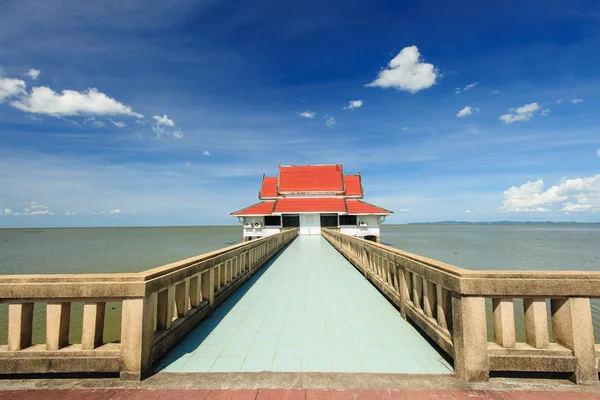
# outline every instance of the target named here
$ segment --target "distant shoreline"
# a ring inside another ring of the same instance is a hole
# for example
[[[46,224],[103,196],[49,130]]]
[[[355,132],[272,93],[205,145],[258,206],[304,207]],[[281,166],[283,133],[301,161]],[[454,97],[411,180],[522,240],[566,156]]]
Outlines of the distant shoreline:
[[[571,221],[567,222],[561,221],[542,221],[538,222],[534,221],[484,221],[480,222],[460,221],[439,221],[437,222],[416,222],[392,224],[385,224],[382,226],[402,226],[425,225],[497,225],[501,226],[504,225],[599,225],[600,221],[596,222],[579,222]],[[216,228],[235,227],[239,227],[238,223],[229,225],[170,225],[148,226],[115,226],[71,227],[12,227],[0,228],[0,230],[21,231],[35,232],[41,230],[54,229],[121,229],[125,228],[130,229],[176,228],[201,228],[212,227]]]

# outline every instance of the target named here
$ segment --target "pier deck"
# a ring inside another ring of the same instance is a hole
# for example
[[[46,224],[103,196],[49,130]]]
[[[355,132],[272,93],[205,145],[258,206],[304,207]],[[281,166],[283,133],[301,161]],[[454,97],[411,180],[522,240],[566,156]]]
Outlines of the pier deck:
[[[300,236],[280,254],[266,265],[219,307],[211,318],[206,319],[156,365],[156,372],[240,372],[263,371],[301,372],[357,372],[435,374],[452,374],[452,369],[438,353],[399,313],[352,265],[321,236]]]

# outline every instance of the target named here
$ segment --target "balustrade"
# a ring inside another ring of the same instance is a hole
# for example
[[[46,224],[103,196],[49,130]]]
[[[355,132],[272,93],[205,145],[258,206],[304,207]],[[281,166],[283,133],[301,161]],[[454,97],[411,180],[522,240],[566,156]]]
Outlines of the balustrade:
[[[578,384],[598,384],[598,374],[600,367],[600,345],[595,344],[590,299],[600,298],[600,272],[496,271],[477,271],[464,269],[327,229],[322,229],[322,235],[399,308],[402,317],[410,319],[444,351],[453,359],[456,376],[469,381],[488,380],[490,372],[501,371],[534,372],[569,372]],[[514,298],[522,300],[524,318],[525,342],[517,342]],[[489,342],[486,324],[488,317],[493,327],[493,340]],[[492,304],[490,316],[486,315],[486,298]]]
[[[120,372],[122,379],[140,379],[150,373],[152,364],[192,329],[273,256],[297,236],[297,229],[286,229],[274,235],[236,245],[139,273],[119,274],[59,275],[24,275],[0,276],[0,303],[8,303],[8,344],[0,347],[0,374],[70,372]],[[104,341],[104,328],[107,302],[121,303],[121,332],[119,341],[110,344]],[[33,344],[34,305],[46,307],[46,337],[44,344]],[[70,344],[72,304],[83,302],[83,314],[80,344]]]

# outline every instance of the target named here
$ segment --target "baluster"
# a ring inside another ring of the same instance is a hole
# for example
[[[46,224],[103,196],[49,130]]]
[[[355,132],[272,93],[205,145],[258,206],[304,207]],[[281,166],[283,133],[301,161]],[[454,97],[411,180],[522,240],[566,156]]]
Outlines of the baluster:
[[[413,303],[412,298],[413,285],[412,274],[409,270],[405,270],[404,272],[406,289],[406,301]]]
[[[572,350],[577,362],[577,367],[574,376],[574,380],[579,384],[598,385],[598,372],[596,368],[596,360],[594,340],[594,335],[590,302],[589,298],[568,298],[566,299],[551,299],[551,306],[553,333],[556,342]]]
[[[435,318],[435,314],[433,314],[437,311],[436,302],[437,296],[437,292],[435,287],[435,283],[431,282],[424,278],[423,278],[422,282],[423,286],[423,306],[424,312],[426,316],[431,318]]]
[[[418,274],[414,273],[412,273],[412,277],[413,285],[412,283],[413,295],[413,303],[416,308],[422,310],[422,302],[421,304],[422,294],[423,281],[422,279]]]
[[[20,304],[8,304],[8,351],[19,351],[32,345],[32,327],[34,303],[24,303]]]
[[[64,347],[68,346],[71,304],[70,302],[64,302],[60,303],[47,303],[46,330],[46,350],[58,350]]]
[[[212,306],[214,299],[214,279],[213,274],[214,276],[213,268],[211,268],[201,274],[201,285],[202,299],[209,301],[210,305]]]
[[[83,312],[82,335],[82,349],[87,350],[92,350],[102,345],[103,343],[103,336],[106,302],[85,302]]]
[[[513,300],[509,297],[505,297],[501,298],[492,298],[493,307],[494,329],[494,335],[495,343],[505,348],[514,348],[516,345],[515,329],[514,310]]]
[[[193,308],[198,307],[202,301],[201,274],[196,274],[190,278],[189,283],[190,305]]]
[[[169,329],[172,323],[173,319],[173,308],[175,292],[175,288],[172,286],[158,293],[157,304],[157,330],[165,330]]]
[[[400,301],[400,311],[402,318],[406,319],[406,302],[410,299],[408,286],[407,285],[407,279],[406,277],[407,271],[403,271],[402,269],[398,268],[399,287]]]
[[[188,312],[190,295],[189,297],[190,289],[190,283],[187,279],[180,283],[175,286],[175,293],[176,311],[178,317],[184,317]]]
[[[437,285],[436,292],[437,290],[437,322],[439,326],[451,332],[452,330],[452,293],[448,290],[440,285]]]
[[[549,344],[548,321],[547,309],[545,299],[541,298],[523,298],[525,313],[526,337],[526,342],[532,346],[540,349],[547,348]]]

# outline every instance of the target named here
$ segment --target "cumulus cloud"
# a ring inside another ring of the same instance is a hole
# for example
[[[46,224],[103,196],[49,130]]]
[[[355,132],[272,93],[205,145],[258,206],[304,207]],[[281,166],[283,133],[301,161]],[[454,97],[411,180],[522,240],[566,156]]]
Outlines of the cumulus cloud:
[[[4,207],[1,203],[0,205],[0,216],[5,216],[12,215],[14,211],[9,208]]]
[[[344,106],[344,110],[352,110],[358,108],[359,108],[363,105],[363,101],[361,100],[352,100],[354,101],[350,101],[348,105],[345,108]]]
[[[313,119],[315,117],[316,113],[314,112],[304,111],[306,112],[299,113],[299,115],[305,118],[309,119]]]
[[[32,68],[25,74],[27,75],[33,80],[37,80],[41,72],[39,69],[36,69]]]
[[[549,110],[551,109],[545,109],[541,111],[540,115],[545,116],[549,115],[551,111]]]
[[[457,113],[456,116],[460,118],[463,117],[468,116],[473,114],[473,112],[477,112],[480,110],[477,108],[473,108],[470,106],[466,106]]]
[[[326,116],[326,123],[327,127],[331,129],[336,123],[336,121],[334,117],[332,116]]]
[[[583,102],[583,99],[579,98],[575,98],[570,101],[574,104],[575,104]]]
[[[210,156],[210,152],[205,150],[204,152],[203,150],[203,155],[206,156]]]
[[[423,62],[417,46],[410,46],[402,49],[399,54],[390,61],[387,68],[380,71],[377,79],[365,86],[387,88],[392,87],[397,89],[414,93],[433,86],[440,75],[438,71],[433,64]]]
[[[468,209],[463,212],[466,214],[471,214],[472,212],[472,211]]]
[[[26,83],[22,80],[9,78],[5,78],[0,69],[0,103],[4,102],[6,99],[26,93],[25,91],[26,87]]]
[[[174,121],[171,119],[165,114],[162,117],[155,115],[152,117],[157,125],[162,125],[172,127],[176,126],[175,125]]]
[[[600,147],[598,150],[597,148],[596,154],[599,158],[600,156]]]
[[[16,212],[10,209],[6,208],[5,207],[3,211],[4,215],[27,216],[52,215],[54,215],[54,212],[50,211],[47,206],[38,203],[34,201],[32,201],[25,203],[25,207],[21,212]],[[2,215],[2,207],[0,207],[0,215]]]
[[[566,180],[545,190],[543,179],[539,179],[534,182],[530,181],[518,187],[514,186],[504,191],[504,199],[501,210],[508,212],[548,212],[552,211],[575,212],[595,212],[600,211],[600,174],[593,176]]]
[[[71,90],[63,90],[60,94],[47,87],[33,87],[31,92],[23,95],[17,100],[11,102],[10,105],[22,111],[39,114],[45,114],[58,117],[81,115],[118,115],[133,116],[137,118],[143,118],[143,115],[132,111],[131,107],[125,105],[109,97],[105,94],[100,92],[95,88],[91,88],[83,92],[79,92]]]
[[[499,119],[507,124],[515,122],[521,122],[528,121],[534,116],[537,111],[539,111],[540,107],[536,102],[525,104],[525,105],[521,107],[510,109],[511,112],[500,116]]]

